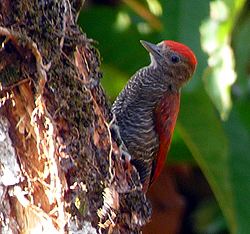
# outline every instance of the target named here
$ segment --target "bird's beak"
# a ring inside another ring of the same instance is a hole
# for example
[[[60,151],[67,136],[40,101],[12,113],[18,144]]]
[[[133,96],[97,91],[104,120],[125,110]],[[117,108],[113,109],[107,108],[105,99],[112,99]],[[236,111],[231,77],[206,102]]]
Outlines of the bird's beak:
[[[160,47],[159,47],[156,45],[146,41],[140,40],[140,43],[144,46],[147,51],[151,53],[154,57],[163,57],[161,53],[161,51]]]

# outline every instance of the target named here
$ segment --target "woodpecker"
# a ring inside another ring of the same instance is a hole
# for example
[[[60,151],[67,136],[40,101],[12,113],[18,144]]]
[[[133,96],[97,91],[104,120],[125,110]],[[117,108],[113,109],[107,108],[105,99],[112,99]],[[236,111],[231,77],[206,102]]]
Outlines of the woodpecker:
[[[140,41],[141,43],[150,54],[151,61],[150,65],[139,70],[133,75],[116,99],[112,107],[112,112],[115,116],[118,124],[120,135],[131,156],[131,162],[136,168],[140,176],[140,180],[143,186],[143,191],[146,192],[148,188],[158,177],[164,165],[170,146],[175,125],[179,110],[180,102],[180,93],[181,89],[190,79],[196,70],[197,62],[195,55],[188,47],[180,43],[168,40],[166,40],[156,45],[145,41]]]

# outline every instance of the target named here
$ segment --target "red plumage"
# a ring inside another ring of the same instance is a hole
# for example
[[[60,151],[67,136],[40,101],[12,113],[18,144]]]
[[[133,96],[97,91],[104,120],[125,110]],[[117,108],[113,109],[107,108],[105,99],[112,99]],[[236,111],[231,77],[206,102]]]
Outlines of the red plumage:
[[[197,65],[197,61],[196,57],[192,51],[186,46],[185,45],[174,41],[166,40],[164,42],[171,50],[175,50],[174,51],[183,55],[187,58],[188,58],[192,65],[196,66]]]
[[[172,93],[166,93],[159,103],[156,108],[156,127],[157,131],[159,134],[160,141],[158,154],[156,160],[155,158],[156,163],[152,179],[151,178],[150,184],[152,184],[158,177],[163,168],[168,152],[169,151],[172,139],[172,136],[176,122],[179,110],[180,102],[180,93],[170,94]]]

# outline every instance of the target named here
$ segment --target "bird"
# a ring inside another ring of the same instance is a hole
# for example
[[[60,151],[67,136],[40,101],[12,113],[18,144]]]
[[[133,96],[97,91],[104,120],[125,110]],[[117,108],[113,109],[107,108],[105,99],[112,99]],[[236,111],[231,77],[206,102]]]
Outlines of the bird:
[[[127,83],[114,102],[111,111],[115,117],[122,140],[131,156],[131,164],[135,166],[139,174],[143,192],[146,193],[149,187],[158,177],[165,163],[170,146],[179,110],[181,89],[188,82],[195,72],[197,65],[197,60],[195,54],[186,45],[170,40],[165,40],[156,45],[146,41],[140,40],[141,43],[149,53],[151,62],[148,66],[142,68],[133,75]]]

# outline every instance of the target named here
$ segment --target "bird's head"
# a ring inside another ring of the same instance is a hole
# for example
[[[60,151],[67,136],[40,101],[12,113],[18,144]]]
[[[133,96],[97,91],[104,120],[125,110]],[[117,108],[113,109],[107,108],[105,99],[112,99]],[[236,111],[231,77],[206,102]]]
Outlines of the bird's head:
[[[181,87],[187,83],[193,75],[196,69],[197,63],[196,57],[192,51],[188,47],[183,44],[168,40],[166,40],[156,45],[145,41],[141,41],[141,44],[150,52],[151,60],[151,65],[157,67],[159,66],[171,81],[171,82],[175,83],[178,87]]]

